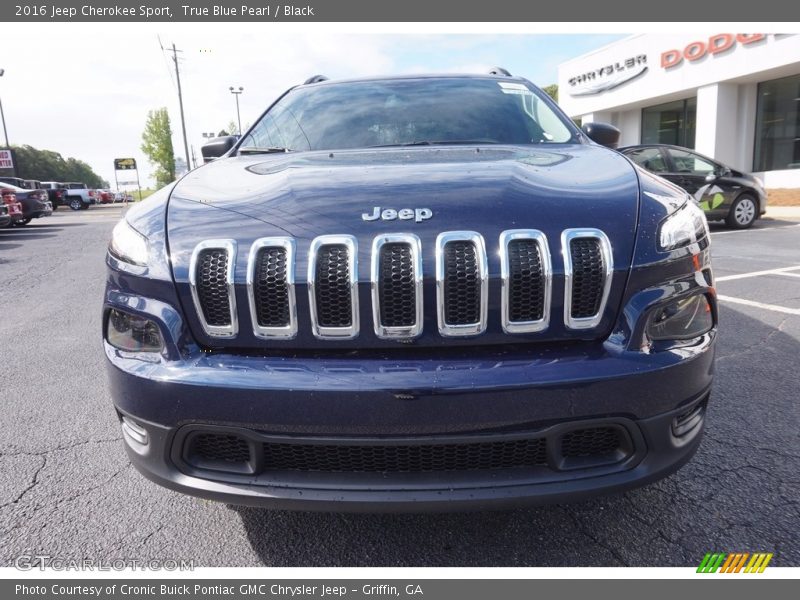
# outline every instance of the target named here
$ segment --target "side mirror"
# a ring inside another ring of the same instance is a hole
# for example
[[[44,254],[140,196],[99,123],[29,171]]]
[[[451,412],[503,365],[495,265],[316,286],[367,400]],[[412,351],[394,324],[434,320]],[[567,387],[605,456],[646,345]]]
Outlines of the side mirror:
[[[714,182],[718,179],[719,175],[712,171],[707,174],[705,178],[705,183],[706,183],[710,184]]]
[[[610,124],[599,122],[585,123],[581,129],[592,140],[599,144],[613,149],[617,148],[620,136],[620,130]]]
[[[226,154],[236,143],[238,139],[238,136],[223,136],[221,137],[213,138],[211,141],[201,147],[201,152],[205,162],[209,162]]]

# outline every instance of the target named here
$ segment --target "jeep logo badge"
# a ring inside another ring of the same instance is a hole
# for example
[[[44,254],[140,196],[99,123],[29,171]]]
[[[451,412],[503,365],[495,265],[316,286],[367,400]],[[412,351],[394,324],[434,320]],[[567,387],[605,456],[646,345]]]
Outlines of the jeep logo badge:
[[[433,214],[432,210],[428,208],[405,208],[398,210],[387,208],[382,209],[376,205],[371,213],[362,213],[361,218],[365,221],[373,221],[380,220],[389,221],[397,219],[404,220],[409,220],[413,219],[418,223],[432,218]]]

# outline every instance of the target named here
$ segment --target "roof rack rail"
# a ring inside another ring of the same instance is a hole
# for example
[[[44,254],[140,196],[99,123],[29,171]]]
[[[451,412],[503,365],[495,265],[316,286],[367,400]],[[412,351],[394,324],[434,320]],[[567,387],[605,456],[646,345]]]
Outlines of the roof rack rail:
[[[304,81],[303,85],[305,85],[317,83],[329,80],[330,79],[326,76],[319,74],[318,74],[311,77]]]
[[[491,67],[487,74],[493,75],[511,77],[511,73],[504,68],[495,66],[497,67]]]

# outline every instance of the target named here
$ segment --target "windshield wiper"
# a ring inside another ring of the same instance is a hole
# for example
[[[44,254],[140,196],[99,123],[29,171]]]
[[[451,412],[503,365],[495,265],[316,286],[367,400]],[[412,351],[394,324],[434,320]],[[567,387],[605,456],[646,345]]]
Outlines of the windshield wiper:
[[[260,154],[283,153],[287,153],[292,151],[291,149],[282,147],[246,147],[238,149],[239,154]]]
[[[464,145],[487,144],[499,144],[498,140],[486,139],[469,139],[467,140],[423,140],[404,143],[389,144],[373,145],[368,147],[372,148],[393,147],[425,146],[432,145]]]

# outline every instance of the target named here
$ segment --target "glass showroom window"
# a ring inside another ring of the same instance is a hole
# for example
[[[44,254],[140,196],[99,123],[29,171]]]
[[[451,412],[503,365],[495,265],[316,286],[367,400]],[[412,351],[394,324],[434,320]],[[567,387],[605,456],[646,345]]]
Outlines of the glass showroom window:
[[[800,75],[759,83],[758,88],[758,95],[756,129],[756,139],[754,155],[754,171],[763,171],[800,168]]]
[[[642,129],[641,144],[652,144],[656,143],[677,145],[693,149],[695,145],[696,115],[696,98],[684,99],[642,109]]]

